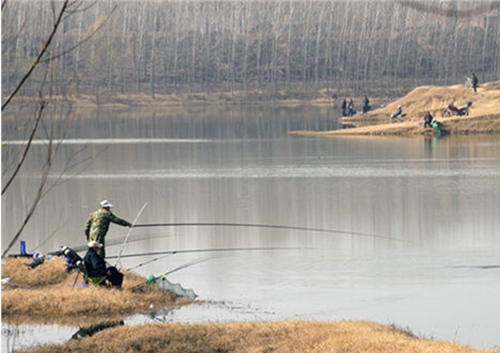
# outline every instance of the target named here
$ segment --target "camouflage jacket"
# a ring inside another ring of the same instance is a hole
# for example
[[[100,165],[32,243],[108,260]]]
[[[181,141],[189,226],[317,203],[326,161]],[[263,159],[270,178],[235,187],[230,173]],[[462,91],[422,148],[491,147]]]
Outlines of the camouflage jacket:
[[[85,225],[84,232],[86,237],[92,240],[102,242],[109,228],[109,225],[111,222],[122,226],[130,226],[131,224],[127,221],[117,217],[110,211],[101,207],[100,209],[92,213],[89,217]]]

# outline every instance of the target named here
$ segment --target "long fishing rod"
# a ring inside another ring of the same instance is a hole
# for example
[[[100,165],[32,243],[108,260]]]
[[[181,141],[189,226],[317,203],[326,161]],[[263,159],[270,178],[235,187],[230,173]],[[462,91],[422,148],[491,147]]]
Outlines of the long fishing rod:
[[[140,253],[123,255],[122,258],[137,257],[145,256],[168,255],[194,253],[219,252],[224,252],[247,251],[272,251],[295,250],[299,250],[324,249],[322,248],[314,248],[292,247],[242,247],[240,248],[218,248],[196,249],[174,250]],[[111,256],[106,259],[112,259],[118,256]]]
[[[173,254],[168,254],[158,257],[152,259],[138,264],[134,266],[127,269],[127,271],[131,271],[135,269],[154,262],[167,257],[170,256],[175,255]]]
[[[138,224],[133,227],[180,227],[203,226],[230,227],[242,227],[265,228],[284,229],[291,230],[308,231],[341,234],[353,235],[376,238],[386,239],[390,240],[405,241],[402,239],[394,238],[386,236],[381,235],[350,231],[306,227],[292,226],[276,225],[260,224],[238,223],[156,223],[152,224]]]
[[[121,248],[118,256],[115,263],[115,267],[117,267],[119,262],[120,262],[120,257],[125,249],[126,245],[127,242],[130,235],[135,224],[138,220],[143,211],[148,204],[148,201],[146,201],[141,208],[137,214],[135,218],[132,223],[132,228],[131,226],[126,236]]]
[[[134,254],[125,255],[124,257],[138,257],[158,255],[163,255],[152,259],[138,264],[126,270],[130,271],[148,264],[157,261],[166,257],[174,255],[178,253],[189,253],[212,252],[220,252],[243,251],[250,251],[261,250],[259,251],[267,250],[265,251],[274,250],[302,250],[307,249],[309,250],[314,249],[318,250],[315,248],[296,248],[284,247],[280,248],[232,248],[212,249],[214,248],[206,249],[183,250],[171,251],[153,252]]]
[[[136,238],[138,236],[134,236],[134,238],[128,240],[127,244],[129,243],[141,241],[154,239],[167,237],[168,236],[172,236],[171,234],[163,235],[152,236],[148,234],[142,234],[140,237]],[[107,247],[111,247],[117,245],[123,244],[123,239],[109,239],[111,240],[106,240],[106,245]],[[88,248],[87,244],[83,245],[79,245],[74,247],[69,247],[74,251],[78,253],[81,252],[86,251]]]
[[[148,280],[143,283],[142,283],[131,288],[132,291],[136,291],[142,288],[151,283],[153,283],[160,279],[165,279],[167,275],[171,274],[178,271],[203,262],[207,261],[212,258],[201,258],[189,262],[182,265],[178,267],[168,271],[160,275],[155,277],[151,276]]]

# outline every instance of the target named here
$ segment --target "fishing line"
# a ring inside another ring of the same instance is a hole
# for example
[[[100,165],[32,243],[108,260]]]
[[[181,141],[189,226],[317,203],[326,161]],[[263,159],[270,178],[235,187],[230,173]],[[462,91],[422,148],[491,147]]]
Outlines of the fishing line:
[[[318,228],[303,227],[293,226],[275,225],[259,224],[237,223],[158,223],[154,224],[138,224],[133,227],[174,227],[205,226],[228,227],[243,227],[264,228],[285,229],[290,230],[309,231],[331,233],[353,235],[368,237],[385,239],[401,241],[405,241],[405,240],[376,234],[372,234],[359,232],[338,230]]]
[[[61,227],[51,232],[53,233],[32,250],[34,253],[38,252],[37,250],[44,245],[62,229],[62,227]]]

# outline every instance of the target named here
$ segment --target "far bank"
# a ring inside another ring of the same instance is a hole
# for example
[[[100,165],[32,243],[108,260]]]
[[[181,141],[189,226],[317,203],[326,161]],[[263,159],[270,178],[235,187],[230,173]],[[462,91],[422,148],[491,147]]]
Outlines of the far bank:
[[[424,127],[424,115],[429,111],[433,117],[434,121],[438,121],[440,126],[438,133],[445,135],[477,135],[481,134],[500,135],[500,81],[482,84],[476,92],[461,85],[445,86],[425,86],[417,87],[405,96],[377,109],[372,110],[366,114],[358,114],[351,117],[344,117],[339,119],[346,128],[338,130],[326,131],[292,131],[292,135],[313,136],[419,136],[432,135],[436,134],[436,129]],[[449,103],[457,106],[466,105],[469,101],[471,105],[467,115],[454,115],[446,116],[445,112]],[[397,111],[398,107],[402,108],[402,116],[392,119],[390,115]]]

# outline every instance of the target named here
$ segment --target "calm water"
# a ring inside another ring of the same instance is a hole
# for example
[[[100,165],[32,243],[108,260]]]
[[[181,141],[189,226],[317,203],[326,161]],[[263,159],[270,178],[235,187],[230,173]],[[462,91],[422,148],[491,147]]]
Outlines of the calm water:
[[[207,260],[171,274],[169,280],[195,290],[200,303],[167,313],[165,320],[181,322],[208,321],[306,319],[323,320],[362,319],[409,328],[414,334],[479,347],[500,346],[500,307],[500,261],[498,257],[500,189],[500,137],[464,137],[433,139],[379,138],[309,138],[287,136],[288,129],[330,129],[338,127],[330,112],[311,108],[290,110],[245,110],[213,113],[191,112],[188,119],[181,115],[116,118],[112,115],[77,119],[72,125],[49,180],[60,184],[44,198],[23,236],[29,251],[49,252],[63,245],[78,246],[84,243],[83,224],[102,198],[115,203],[114,214],[132,221],[143,204],[149,202],[137,223],[228,223],[306,227],[338,231],[330,232],[235,226],[146,227],[133,229],[125,251],[126,255],[152,251],[257,248],[261,250],[197,252],[167,256],[122,257],[122,268],[133,268],[142,275],[158,275],[194,260]],[[2,200],[2,249],[27,209],[30,196],[35,192],[45,144],[40,140],[34,146],[35,158],[31,158],[23,173]],[[108,256],[117,255],[128,229],[113,225],[108,234]],[[24,132],[4,133],[14,125],[3,120],[3,139],[12,141],[2,148],[4,167],[6,152],[14,154],[22,147],[16,142]],[[76,161],[80,162],[60,179],[59,171]],[[75,330],[70,334],[57,335],[64,342]]]

